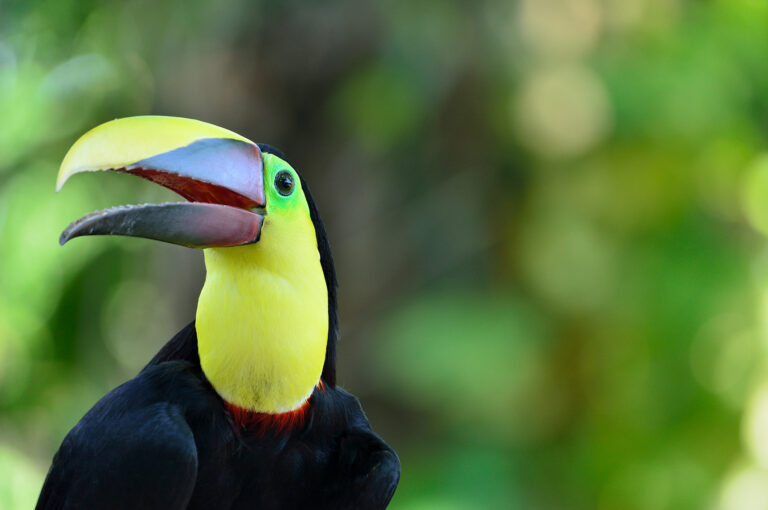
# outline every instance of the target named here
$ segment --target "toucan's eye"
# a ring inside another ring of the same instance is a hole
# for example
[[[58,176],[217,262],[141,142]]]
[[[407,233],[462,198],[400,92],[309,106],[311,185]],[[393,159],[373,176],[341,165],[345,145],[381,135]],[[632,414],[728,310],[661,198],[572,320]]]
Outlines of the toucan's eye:
[[[294,179],[290,172],[286,171],[281,171],[276,174],[274,184],[276,189],[281,195],[286,196],[290,195],[292,193],[294,186]]]

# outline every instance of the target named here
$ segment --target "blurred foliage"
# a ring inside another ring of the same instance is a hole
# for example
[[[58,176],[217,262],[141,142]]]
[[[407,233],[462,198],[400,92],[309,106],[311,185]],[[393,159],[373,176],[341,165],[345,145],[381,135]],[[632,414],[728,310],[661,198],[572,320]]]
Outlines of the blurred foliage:
[[[91,210],[118,204],[174,199],[169,193],[125,175],[81,176],[54,196],[56,169],[69,145],[88,128],[115,117],[153,113],[199,118],[280,147],[311,184],[331,237],[339,273],[341,308],[340,380],[361,398],[374,426],[400,453],[404,474],[391,508],[469,509],[768,510],[768,253],[764,237],[768,232],[768,3],[758,0],[534,0],[327,2],[222,0],[104,2],[93,0],[0,1],[0,508],[30,508],[50,460],[64,435],[102,394],[133,375],[175,331],[191,320],[204,272],[199,252],[137,240],[85,239],[58,248],[57,235],[69,221]]]

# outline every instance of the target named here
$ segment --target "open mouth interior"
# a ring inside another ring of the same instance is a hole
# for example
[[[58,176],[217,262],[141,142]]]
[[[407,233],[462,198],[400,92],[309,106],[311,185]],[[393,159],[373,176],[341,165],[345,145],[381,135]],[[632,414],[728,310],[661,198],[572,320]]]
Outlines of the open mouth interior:
[[[222,186],[213,184],[200,180],[154,169],[153,168],[126,168],[114,169],[119,173],[125,173],[138,176],[167,188],[173,191],[191,202],[209,203],[227,205],[249,210],[260,206],[257,202],[241,194]]]

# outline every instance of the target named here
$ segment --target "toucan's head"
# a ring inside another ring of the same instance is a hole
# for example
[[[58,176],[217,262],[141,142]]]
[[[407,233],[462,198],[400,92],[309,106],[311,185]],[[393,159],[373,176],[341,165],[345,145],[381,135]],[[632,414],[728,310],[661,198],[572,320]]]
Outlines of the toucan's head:
[[[322,377],[326,384],[335,385],[336,302],[334,269],[324,228],[305,182],[278,151],[268,146],[256,144],[228,130],[199,121],[172,117],[146,116],[113,120],[97,127],[82,136],[68,152],[59,171],[57,191],[73,174],[96,171],[112,171],[136,175],[173,190],[189,202],[121,206],[88,214],[69,225],[60,236],[61,245],[73,238],[88,235],[116,235],[142,237],[205,250],[207,274],[196,314],[199,353],[203,371],[222,397],[233,405],[258,412],[278,413],[296,409],[304,403]]]

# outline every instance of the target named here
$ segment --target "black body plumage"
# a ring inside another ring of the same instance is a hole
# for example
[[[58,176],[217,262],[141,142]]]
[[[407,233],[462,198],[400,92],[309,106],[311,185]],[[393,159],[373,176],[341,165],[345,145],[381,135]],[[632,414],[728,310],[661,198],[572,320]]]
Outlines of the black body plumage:
[[[377,509],[386,507],[399,481],[400,467],[396,453],[371,430],[357,398],[331,385],[315,390],[303,425],[289,431],[262,434],[240,430],[230,420],[223,402],[203,376],[197,355],[194,322],[178,333],[136,377],[120,386],[101,399],[67,435],[55,457],[37,505],[38,510],[127,509]]]

